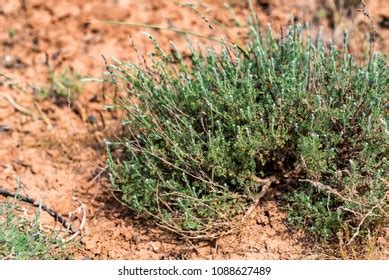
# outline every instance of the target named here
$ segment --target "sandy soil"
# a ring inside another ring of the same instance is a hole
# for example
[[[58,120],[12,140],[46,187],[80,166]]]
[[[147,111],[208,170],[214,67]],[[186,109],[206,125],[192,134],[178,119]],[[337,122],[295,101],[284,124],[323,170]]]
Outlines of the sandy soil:
[[[59,72],[70,69],[84,77],[101,77],[105,67],[102,55],[107,58],[137,59],[133,44],[140,53],[150,51],[151,45],[142,31],[146,31],[154,35],[164,47],[169,48],[169,41],[173,41],[180,49],[185,49],[186,39],[172,32],[103,24],[97,20],[115,20],[144,23],[190,30],[203,34],[239,38],[243,31],[234,24],[248,13],[244,3],[238,0],[221,1],[213,0],[197,6],[206,18],[213,18],[223,22],[227,30],[216,25],[212,30],[206,21],[193,10],[177,6],[173,1],[150,0],[146,1],[118,0],[85,1],[79,0],[57,1],[27,0],[24,8],[23,1],[9,0],[0,0],[0,186],[10,190],[15,190],[16,179],[20,178],[22,193],[37,199],[43,198],[46,204],[65,215],[78,207],[75,197],[84,203],[87,209],[87,224],[81,238],[81,247],[74,252],[77,259],[296,259],[317,257],[315,249],[301,241],[302,234],[290,231],[284,223],[285,214],[278,207],[276,201],[263,203],[252,217],[234,233],[215,242],[190,244],[142,219],[136,217],[113,198],[107,178],[104,139],[111,135],[117,126],[117,120],[103,109],[102,84],[85,84],[81,95],[76,102],[60,101],[50,98],[42,101],[38,96],[38,88],[48,88],[50,71]],[[286,25],[294,14],[299,22],[310,21],[317,25],[322,25],[334,41],[342,40],[342,28],[347,28],[356,34],[356,42],[369,31],[369,21],[359,12],[355,12],[331,30],[331,20],[323,15],[322,6],[311,0],[253,0],[260,22],[269,23],[277,30]],[[388,35],[389,5],[379,0],[367,1],[378,36],[376,48],[387,53],[389,39]],[[355,43],[351,46],[352,51],[359,51],[361,44]],[[44,217],[43,224],[52,226],[52,219]],[[229,2],[231,9],[224,8],[223,2]],[[77,224],[81,218],[79,214],[73,222]]]

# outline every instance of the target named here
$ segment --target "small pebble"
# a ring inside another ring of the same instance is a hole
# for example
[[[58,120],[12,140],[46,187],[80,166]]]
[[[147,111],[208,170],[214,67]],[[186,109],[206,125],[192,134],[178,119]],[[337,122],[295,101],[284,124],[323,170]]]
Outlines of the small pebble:
[[[92,115],[88,115],[87,120],[87,122],[91,124],[95,124],[96,122],[96,117]]]
[[[4,125],[0,124],[0,133],[3,132],[10,132],[11,131],[11,127],[7,125]]]
[[[3,60],[3,66],[6,68],[10,68],[14,67],[15,62],[13,57],[9,55],[8,55],[4,57]]]
[[[9,69],[14,68],[22,68],[26,66],[19,58],[10,55],[6,55],[1,59],[1,63],[3,66],[4,67]]]
[[[93,103],[98,102],[99,102],[99,97],[96,95],[92,96],[89,100],[89,102],[95,102]]]

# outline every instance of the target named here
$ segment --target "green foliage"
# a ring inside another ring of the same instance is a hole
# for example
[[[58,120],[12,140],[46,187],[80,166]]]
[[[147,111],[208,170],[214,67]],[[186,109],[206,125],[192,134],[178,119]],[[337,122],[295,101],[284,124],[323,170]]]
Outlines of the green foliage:
[[[198,237],[211,232],[219,234],[233,217],[245,211],[262,187],[257,179],[275,176],[280,185],[294,187],[285,200],[290,210],[289,220],[296,226],[305,226],[314,234],[326,239],[334,238],[342,226],[347,225],[352,233],[358,234],[388,220],[385,194],[388,190],[387,176],[388,162],[386,157],[388,139],[387,116],[388,71],[384,59],[375,54],[366,66],[356,63],[345,46],[339,50],[334,45],[324,46],[320,38],[315,42],[305,38],[299,25],[288,28],[287,35],[280,39],[274,38],[270,30],[264,35],[253,29],[245,51],[225,45],[220,52],[210,48],[205,52],[193,48],[189,61],[182,58],[175,48],[167,55],[154,40],[155,52],[150,55],[151,64],[142,66],[131,63],[118,63],[112,67],[110,76],[116,85],[125,85],[124,95],[115,99],[116,108],[126,114],[123,125],[125,131],[119,140],[108,143],[109,165],[111,181],[121,200],[138,213],[147,213],[155,218],[157,222],[179,233]]]
[[[308,227],[308,230],[321,239],[328,239],[333,238],[333,234],[339,230],[345,217],[340,209],[337,210],[339,203],[336,199],[331,199],[331,197],[322,195],[312,188],[307,187],[301,190],[286,195],[286,199],[289,203],[288,214],[288,224],[298,227]]]
[[[78,98],[82,91],[82,78],[79,74],[75,73],[69,69],[65,69],[64,71],[60,72],[50,71],[49,76],[49,87],[41,89],[40,95],[43,99],[50,98],[57,105],[61,107],[66,106],[73,103]]]
[[[54,233],[42,231],[40,227],[39,215],[39,211],[37,211],[33,220],[31,221],[25,218],[16,215],[17,206],[15,201],[12,201],[4,203],[0,203],[0,259],[60,259],[69,258],[68,254],[64,250],[64,244]]]
[[[16,36],[17,32],[16,29],[12,28],[8,30],[8,35],[10,39],[12,39]]]

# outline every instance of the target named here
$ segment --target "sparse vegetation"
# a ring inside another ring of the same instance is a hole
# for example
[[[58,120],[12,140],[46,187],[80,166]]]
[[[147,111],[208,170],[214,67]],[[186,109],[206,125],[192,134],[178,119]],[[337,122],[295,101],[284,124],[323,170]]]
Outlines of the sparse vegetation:
[[[109,75],[113,81],[124,86],[124,94],[114,100],[117,109],[127,114],[123,124],[125,132],[118,138],[108,142],[109,168],[113,187],[121,201],[136,212],[150,215],[159,224],[189,238],[213,238],[230,228],[233,217],[244,213],[256,199],[266,180],[271,180],[271,187],[284,189],[283,203],[288,210],[290,224],[305,228],[320,241],[336,241],[347,232],[349,244],[362,240],[367,235],[388,222],[388,205],[385,196],[388,191],[388,174],[387,147],[388,141],[387,114],[388,70],[384,58],[375,53],[366,65],[358,64],[347,51],[347,34],[344,46],[324,45],[320,38],[314,39],[306,38],[301,27],[292,25],[282,39],[275,38],[270,30],[264,34],[252,28],[246,51],[224,45],[220,52],[210,48],[206,52],[193,48],[189,61],[184,60],[174,47],[172,53],[166,53],[153,38],[156,50],[150,57],[151,65],[138,65],[128,62],[113,65]]]
[[[58,106],[68,106],[73,104],[75,100],[77,100],[80,95],[82,91],[82,84],[81,79],[83,78],[79,74],[74,72],[67,67],[64,71],[50,71],[49,76],[49,87],[40,89],[40,94],[41,98],[49,98]]]
[[[40,210],[36,211],[35,215],[31,220],[27,217],[15,214],[20,207],[15,199],[0,203],[0,259],[65,259],[70,257],[70,253],[65,251],[65,245],[59,236],[54,232],[42,230],[40,223]]]

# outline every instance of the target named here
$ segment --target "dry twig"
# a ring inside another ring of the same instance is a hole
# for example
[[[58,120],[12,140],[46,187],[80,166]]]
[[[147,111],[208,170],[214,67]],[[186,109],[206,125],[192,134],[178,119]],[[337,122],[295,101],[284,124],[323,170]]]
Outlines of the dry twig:
[[[79,227],[70,237],[65,240],[66,243],[70,242],[72,240],[81,233],[84,228],[86,224],[86,208],[85,204],[81,202],[78,198],[74,197],[73,196],[73,200],[77,201],[80,205],[74,212],[77,212],[82,213],[82,217],[81,222]]]
[[[276,177],[275,176],[271,176],[267,178],[263,179],[260,178],[256,176],[254,176],[252,177],[255,182],[262,185],[262,189],[258,196],[256,197],[255,201],[250,207],[247,211],[243,218],[243,220],[245,220],[250,217],[252,213],[259,204],[260,200],[268,191],[271,184],[276,181]]]
[[[50,120],[47,116],[42,110],[38,103],[35,101],[33,101],[34,104],[40,115],[42,119],[46,124],[48,129],[50,130],[54,127],[53,126]]]
[[[33,115],[28,109],[18,104],[10,95],[6,94],[5,93],[4,97],[9,103],[13,108],[20,112],[24,114],[32,117]]]
[[[317,181],[315,181],[308,179],[300,179],[299,182],[304,182],[309,183],[314,186],[321,190],[331,194],[337,197],[343,201],[346,201],[354,204],[358,204],[363,206],[367,206],[366,205],[360,202],[349,199],[345,197],[337,191],[329,186],[323,184]]]
[[[73,234],[77,232],[74,230],[71,224],[61,215],[44,204],[33,199],[27,196],[21,195],[17,193],[13,192],[10,192],[6,190],[2,187],[0,185],[0,195],[6,197],[12,197],[24,202],[28,203],[34,206],[34,207],[38,207],[45,211],[57,221],[61,223],[62,226],[68,230]]]
[[[381,205],[382,201],[383,202],[385,198],[385,196],[381,201],[370,209],[363,217],[357,227],[355,232],[348,242],[347,241],[347,245],[350,245],[359,234],[360,233],[360,229],[363,224],[368,217],[371,216],[372,212]]]

